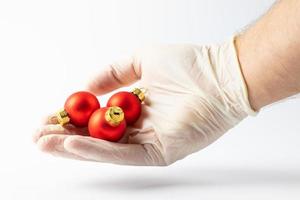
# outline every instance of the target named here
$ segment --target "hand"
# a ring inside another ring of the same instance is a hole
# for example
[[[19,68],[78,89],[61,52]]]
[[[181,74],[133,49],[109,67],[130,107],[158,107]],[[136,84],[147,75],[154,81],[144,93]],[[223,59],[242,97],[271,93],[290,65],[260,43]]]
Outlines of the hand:
[[[81,135],[88,135],[86,130],[69,126],[64,128],[57,124],[55,117],[50,118],[35,136],[35,141],[42,150],[56,155],[78,159],[129,165],[168,165],[184,157],[205,147],[213,142],[248,115],[256,113],[251,109],[248,100],[247,91],[239,65],[234,46],[235,41],[231,40],[221,45],[209,46],[185,45],[172,45],[152,47],[141,50],[128,61],[115,63],[108,67],[106,71],[101,72],[89,83],[88,90],[96,94],[101,95],[123,86],[127,86],[138,81],[139,86],[147,89],[146,100],[143,105],[142,115],[137,123],[133,127],[129,127],[123,139],[118,143],[114,143]]]

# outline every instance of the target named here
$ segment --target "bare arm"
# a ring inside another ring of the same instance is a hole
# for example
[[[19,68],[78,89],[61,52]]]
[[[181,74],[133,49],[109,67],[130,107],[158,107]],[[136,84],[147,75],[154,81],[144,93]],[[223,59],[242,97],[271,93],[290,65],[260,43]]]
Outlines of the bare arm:
[[[242,70],[248,89],[250,103],[255,110],[258,110],[264,106],[287,97],[291,96],[300,92],[300,0],[280,0],[273,6],[269,12],[250,28],[236,38],[236,46]]]

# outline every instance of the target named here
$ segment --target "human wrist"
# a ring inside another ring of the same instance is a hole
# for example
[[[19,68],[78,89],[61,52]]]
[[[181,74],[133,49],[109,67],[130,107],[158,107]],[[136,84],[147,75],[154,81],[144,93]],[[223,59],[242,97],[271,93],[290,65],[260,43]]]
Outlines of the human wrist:
[[[257,34],[250,30],[236,37],[235,44],[238,58],[242,73],[243,73],[244,79],[247,86],[249,100],[250,104],[254,110],[259,110],[265,106],[286,98],[300,92],[300,82],[298,78],[300,74],[300,58],[292,60],[288,56],[284,55],[282,48],[268,42],[266,38],[257,36]]]

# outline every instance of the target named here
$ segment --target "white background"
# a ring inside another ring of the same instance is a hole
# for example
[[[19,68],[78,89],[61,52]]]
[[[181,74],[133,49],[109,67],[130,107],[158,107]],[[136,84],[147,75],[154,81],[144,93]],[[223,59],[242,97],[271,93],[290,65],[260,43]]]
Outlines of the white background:
[[[39,152],[30,139],[43,115],[55,111],[62,106],[65,99],[70,93],[83,88],[85,82],[92,73],[117,58],[129,54],[137,47],[151,43],[190,43],[205,44],[222,41],[261,16],[271,5],[274,0],[147,0],[74,1],[60,0],[43,1],[39,0],[16,1],[12,0],[0,0],[0,121],[1,125],[0,136],[0,200],[17,199],[58,199],[179,199],[300,199],[300,148],[299,99],[265,108],[257,117],[246,119],[211,146],[166,168],[144,167],[130,167],[88,162],[82,162],[57,158]]]

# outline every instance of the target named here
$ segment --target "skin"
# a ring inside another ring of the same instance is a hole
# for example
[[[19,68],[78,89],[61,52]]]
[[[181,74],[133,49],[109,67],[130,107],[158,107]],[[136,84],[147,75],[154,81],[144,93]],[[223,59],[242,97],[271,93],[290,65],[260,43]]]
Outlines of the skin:
[[[300,92],[300,7],[300,0],[281,0],[276,3],[267,14],[266,14],[251,27],[236,38],[236,46],[241,67],[248,89],[250,103],[254,110],[258,110],[267,105],[298,93]]]

